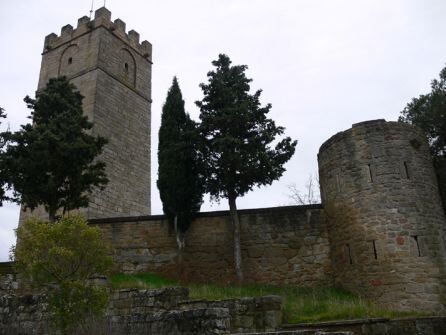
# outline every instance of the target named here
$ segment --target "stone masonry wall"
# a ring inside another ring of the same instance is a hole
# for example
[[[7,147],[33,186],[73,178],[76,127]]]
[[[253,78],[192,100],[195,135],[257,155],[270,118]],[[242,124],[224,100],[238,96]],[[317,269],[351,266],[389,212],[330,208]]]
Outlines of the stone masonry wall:
[[[105,219],[91,220],[91,224],[96,225],[102,230],[104,236],[115,248],[115,262],[118,271],[129,273],[144,271],[153,272],[184,280],[225,283],[235,280],[235,274],[233,268],[233,242],[232,227],[228,212],[219,212],[201,213],[193,222],[186,235],[186,246],[180,258],[177,249],[174,232],[169,230],[169,225],[163,216]],[[331,284],[332,273],[329,252],[328,236],[324,219],[320,207],[316,206],[296,206],[249,210],[240,210],[241,226],[241,241],[243,270],[246,281],[274,284],[293,284],[309,286]]]
[[[430,317],[411,317],[396,319],[377,318],[369,319],[363,319],[345,320],[310,323],[295,325],[289,325],[287,329],[291,328],[295,330],[297,334],[313,334],[310,330],[318,330],[327,334],[376,335],[435,335],[446,334],[446,316],[432,316]],[[318,335],[322,333],[315,332],[315,335]],[[287,335],[293,335],[293,333],[287,333]],[[274,332],[269,335],[276,335]]]
[[[84,112],[94,124],[92,133],[107,138],[108,142],[100,159],[106,163],[106,171],[109,182],[104,191],[96,190],[90,198],[89,208],[80,210],[89,218],[146,215],[150,215],[150,154],[151,86],[152,47],[148,41],[139,42],[139,34],[132,30],[126,33],[124,22],[119,19],[111,22],[111,13],[105,8],[101,8],[96,11],[94,21],[86,17],[79,18],[76,30],[70,24],[63,27],[59,36],[51,34],[46,37],[42,60],[38,89],[43,89],[50,78],[65,75],[76,86],[84,97],[83,104]],[[45,219],[49,218],[42,207],[32,213],[22,211],[21,220],[32,215]]]
[[[323,206],[327,215],[335,282],[339,286],[364,296],[389,308],[438,311],[444,310],[446,282],[445,219],[427,143],[424,134],[416,128],[406,124],[377,120],[356,124],[350,129],[335,135],[321,146],[318,157]]]
[[[131,334],[135,335],[151,334],[187,335],[198,334],[226,334],[236,332],[269,331],[278,329],[281,323],[281,298],[277,296],[271,296],[213,301],[188,301],[188,289],[179,287],[150,290],[127,289],[116,291],[111,293],[105,317],[88,320],[86,324],[75,332],[79,335],[86,334]],[[23,296],[18,296],[11,294],[0,295],[0,334],[31,334],[38,335],[55,333],[51,324],[45,295],[39,294]]]

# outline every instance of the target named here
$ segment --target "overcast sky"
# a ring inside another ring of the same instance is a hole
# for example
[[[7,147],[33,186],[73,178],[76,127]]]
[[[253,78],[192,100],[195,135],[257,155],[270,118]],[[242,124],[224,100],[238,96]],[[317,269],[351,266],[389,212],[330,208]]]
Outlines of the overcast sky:
[[[156,186],[157,168],[157,134],[159,129],[161,108],[174,75],[178,76],[187,111],[198,121],[198,110],[193,101],[203,98],[198,84],[207,80],[206,74],[211,68],[211,62],[221,53],[227,53],[235,64],[248,64],[248,77],[253,78],[251,90],[263,89],[262,103],[272,103],[271,117],[279,124],[286,127],[286,134],[299,141],[295,155],[286,166],[287,172],[271,186],[257,189],[237,201],[239,208],[267,207],[290,204],[288,185],[294,183],[303,191],[308,176],[317,172],[317,153],[321,144],[336,132],[347,129],[354,123],[366,120],[381,118],[396,120],[400,112],[411,98],[429,90],[430,81],[437,76],[446,61],[446,0],[165,0],[161,1],[135,0],[107,0],[106,7],[112,11],[112,20],[120,18],[127,23],[127,30],[134,29],[153,44],[152,113],[152,214],[163,213]],[[0,38],[2,49],[0,56],[0,105],[7,110],[9,126],[14,130],[27,121],[28,112],[23,101],[25,95],[34,95],[38,80],[44,37],[52,32],[60,35],[60,28],[66,24],[76,26],[78,17],[89,14],[91,0],[43,0],[35,1],[0,0]],[[15,242],[13,229],[17,226],[19,207],[6,203],[0,210],[0,261],[7,261],[9,246]],[[228,209],[226,202],[211,205],[207,200],[201,210]],[[103,1],[94,1],[95,10],[103,5]]]

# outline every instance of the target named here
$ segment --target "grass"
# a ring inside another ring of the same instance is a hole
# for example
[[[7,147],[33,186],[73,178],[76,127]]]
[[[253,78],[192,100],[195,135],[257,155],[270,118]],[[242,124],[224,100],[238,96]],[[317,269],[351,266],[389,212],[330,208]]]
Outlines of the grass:
[[[159,288],[173,286],[184,286],[189,288],[190,299],[198,299],[217,300],[244,297],[253,297],[267,295],[280,295],[283,299],[283,307],[284,323],[295,323],[364,318],[392,318],[412,316],[421,316],[425,315],[418,312],[400,312],[385,310],[374,304],[342,290],[331,288],[307,288],[287,286],[281,287],[257,284],[248,284],[240,286],[221,286],[210,284],[187,283],[181,284],[175,281],[166,279],[156,275],[147,273],[133,275],[115,274],[109,278],[110,283],[113,288]]]

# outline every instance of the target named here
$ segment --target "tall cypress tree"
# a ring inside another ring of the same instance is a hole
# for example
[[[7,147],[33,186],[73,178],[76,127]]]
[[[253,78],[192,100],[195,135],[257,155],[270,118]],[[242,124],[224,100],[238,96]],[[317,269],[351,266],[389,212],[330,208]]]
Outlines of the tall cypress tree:
[[[261,89],[252,94],[249,93],[251,80],[245,76],[246,65],[231,66],[231,61],[227,55],[220,54],[218,60],[212,62],[216,69],[207,73],[208,83],[199,84],[205,97],[196,103],[200,110],[200,130],[203,142],[206,182],[206,189],[213,199],[228,198],[230,212],[234,233],[234,255],[236,272],[239,281],[243,280],[240,238],[240,225],[236,203],[236,199],[252,190],[254,186],[268,185],[280,178],[285,170],[283,165],[293,156],[297,142],[288,137],[276,141],[278,136],[284,134],[284,128],[276,125],[274,121],[266,116],[272,108],[270,104],[261,107],[260,100]]]
[[[195,129],[196,125],[185,111],[181,91],[176,77],[175,76],[168,92],[166,100],[162,110],[161,126],[159,132],[158,159],[158,176],[157,185],[163,205],[163,210],[176,233],[178,247],[180,251],[184,248],[184,235],[190,224],[193,214],[199,210],[203,201],[203,185],[200,175],[200,161],[196,147],[197,142]]]

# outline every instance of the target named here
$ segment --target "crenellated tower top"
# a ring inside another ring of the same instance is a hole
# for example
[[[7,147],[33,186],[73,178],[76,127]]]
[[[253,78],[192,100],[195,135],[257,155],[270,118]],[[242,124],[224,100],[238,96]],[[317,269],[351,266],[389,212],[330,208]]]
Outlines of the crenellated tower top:
[[[101,27],[107,29],[134,49],[138,53],[146,59],[151,62],[152,58],[152,47],[151,43],[145,40],[140,43],[140,34],[134,30],[131,30],[126,33],[126,23],[118,18],[111,22],[111,13],[106,7],[101,7],[95,11],[95,16],[92,21],[88,16],[84,16],[78,19],[77,27],[75,30],[72,25],[68,24],[61,28],[60,37],[53,32],[45,37],[43,53],[44,54],[69,42],[74,38],[81,36]]]

